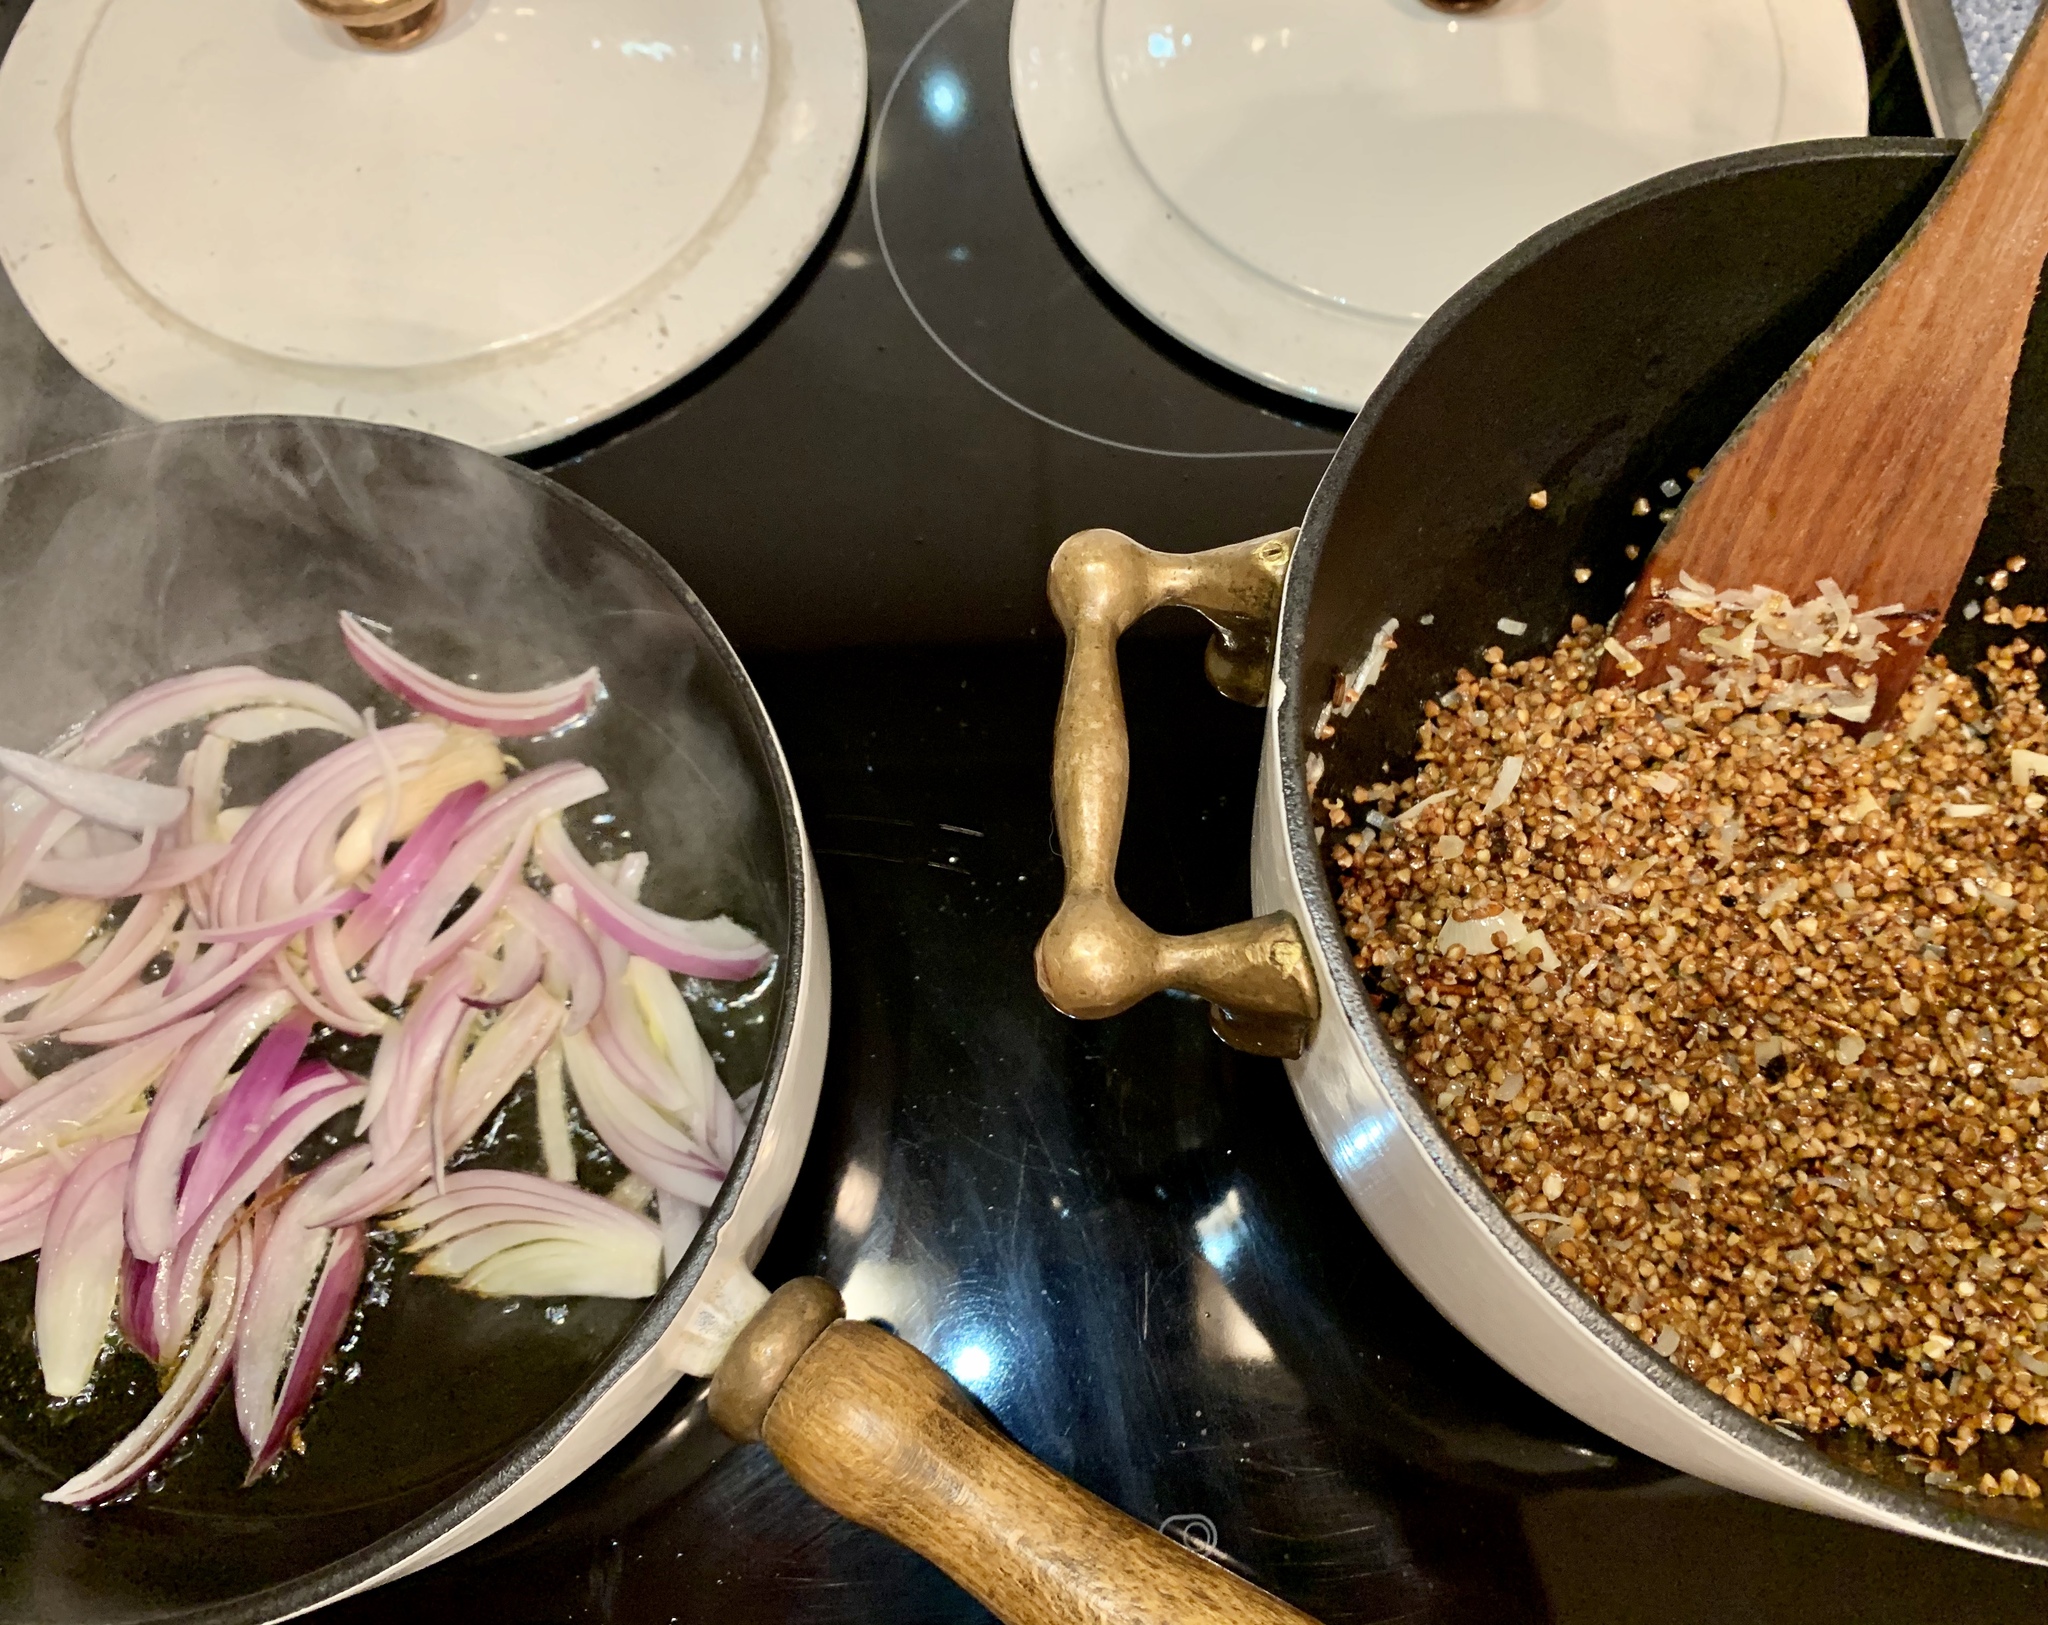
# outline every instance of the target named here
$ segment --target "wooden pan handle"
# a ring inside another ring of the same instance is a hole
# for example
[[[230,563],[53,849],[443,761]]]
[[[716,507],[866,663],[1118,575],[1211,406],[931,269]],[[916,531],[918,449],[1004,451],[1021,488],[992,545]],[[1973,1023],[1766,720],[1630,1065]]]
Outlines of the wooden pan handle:
[[[838,1295],[822,1281],[806,1280],[781,1288],[743,1332],[712,1381],[711,1415],[728,1433],[762,1439],[795,1481],[824,1505],[909,1547],[933,1562],[1008,1625],[1314,1625],[1305,1615],[1126,1515],[1036,1461],[992,1426],[965,1392],[926,1356],[879,1326],[837,1318]]]

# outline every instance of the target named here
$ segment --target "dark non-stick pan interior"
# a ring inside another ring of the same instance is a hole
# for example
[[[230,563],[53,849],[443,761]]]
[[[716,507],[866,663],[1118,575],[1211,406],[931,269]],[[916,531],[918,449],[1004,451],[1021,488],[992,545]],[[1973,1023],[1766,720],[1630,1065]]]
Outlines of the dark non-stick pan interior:
[[[1296,784],[1310,750],[1325,756],[1325,785],[1343,788],[1409,772],[1421,709],[1494,644],[1511,660],[1552,647],[1576,613],[1604,621],[1620,606],[1690,470],[1705,464],[1750,408],[1884,259],[1938,187],[1956,149],[1928,141],[1827,142],[1735,156],[1651,183],[1563,222],[1486,272],[1432,322],[1361,415],[1315,499],[1291,584],[1280,666],[1291,677],[1280,726]],[[1939,648],[1959,670],[1975,666],[1996,633],[1959,613],[2010,554],[2029,555],[2035,567],[2014,578],[2008,601],[2048,600],[2048,300],[2038,306],[2015,394],[1998,494]],[[1399,618],[1398,651],[1334,742],[1309,738],[1337,671],[1352,666],[1385,620]],[[1977,1516],[1956,1499],[1925,1496],[1893,1454],[1852,1433],[1818,1444],[1831,1458],[1903,1489],[1896,1508],[1928,1523]],[[1993,1542],[2048,1560],[2048,1512],[2004,1497],[1978,1506],[2008,1525]],[[1989,1468],[2038,1466],[2045,1429],[2023,1429],[1979,1446]],[[1346,953],[1332,910],[1316,898],[1313,929],[1334,960]],[[1709,1408],[1739,1430],[1757,1427],[1675,1374],[1694,1409]],[[1557,1292],[1577,1291],[1555,1267],[1539,1263]],[[1510,637],[1496,625],[1504,616],[1528,627]],[[1434,1133],[1424,1108],[1409,1117]]]
[[[788,955],[797,885],[794,813],[758,701],[704,610],[648,548],[559,488],[497,459],[416,434],[308,420],[245,418],[124,435],[0,479],[0,743],[35,750],[112,698],[153,679],[214,664],[244,662],[326,683],[363,705],[375,697],[333,632],[343,606],[395,627],[406,647],[454,677],[515,688],[600,665],[609,695],[591,723],[523,753],[529,762],[572,754],[606,773],[614,822],[581,825],[585,850],[640,848],[652,854],[647,901],[683,916],[730,912]],[[669,1321],[698,1265],[694,1255],[652,1302],[477,1300],[398,1270],[386,1249],[341,1371],[304,1426],[305,1455],[251,1490],[230,1404],[217,1407],[156,1487],[126,1503],[85,1514],[41,1504],[40,1494],[93,1459],[149,1408],[154,1378],[132,1353],[103,1364],[92,1402],[59,1409],[43,1397],[31,1346],[32,1258],[0,1265],[0,1622],[266,1617],[372,1573],[537,1455]],[[764,1081],[785,1036],[785,977],[775,973],[743,1001],[698,1001],[699,1020],[735,1091]],[[490,1129],[485,1160],[533,1167],[531,1086],[522,1086]],[[601,1149],[588,1143],[589,1172],[602,1181]]]

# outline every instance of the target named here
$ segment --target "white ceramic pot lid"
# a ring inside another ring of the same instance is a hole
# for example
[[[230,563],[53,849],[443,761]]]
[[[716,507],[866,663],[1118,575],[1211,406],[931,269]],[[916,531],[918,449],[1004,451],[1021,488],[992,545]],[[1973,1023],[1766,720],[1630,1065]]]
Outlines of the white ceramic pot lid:
[[[452,0],[440,31],[407,52],[370,51],[287,0],[37,0],[0,70],[0,254],[24,303],[72,364],[121,400],[156,418],[253,411],[322,412],[421,427],[498,451],[534,446],[643,398],[704,360],[761,312],[802,264],[843,196],[865,116],[865,54],[854,0]]]
[[[1195,348],[1254,379],[1305,397],[1356,409],[1421,322],[1458,287],[1527,235],[1595,199],[1689,162],[1774,142],[1862,133],[1867,121],[1866,67],[1846,0],[1505,0],[1487,12],[1455,17],[1407,0],[1017,0],[1011,38],[1012,87],[1028,155],[1049,203],[1086,257],[1140,309]]]

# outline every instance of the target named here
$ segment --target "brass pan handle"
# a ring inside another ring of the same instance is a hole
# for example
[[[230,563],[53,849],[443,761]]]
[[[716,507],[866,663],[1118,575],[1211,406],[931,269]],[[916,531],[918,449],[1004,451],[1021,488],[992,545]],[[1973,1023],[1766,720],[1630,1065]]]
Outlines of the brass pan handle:
[[[339,24],[359,43],[373,49],[391,51],[402,50],[421,43],[436,31],[445,17],[444,0],[298,0],[307,11],[322,20]]]
[[[1035,957],[1038,983],[1052,1005],[1076,1019],[1115,1016],[1156,992],[1173,988],[1208,998],[1216,1031],[1236,1047],[1263,1054],[1299,1055],[1318,1015],[1318,994],[1301,931],[1285,913],[1181,938],[1152,931],[1125,906],[1116,891],[1115,874],[1128,793],[1129,748],[1117,666],[1117,641],[1144,613],[1167,604],[1195,608],[1216,626],[1204,660],[1210,680],[1230,698],[1263,705],[1270,679],[1273,634],[1295,530],[1191,555],[1159,554],[1112,530],[1089,530],[1067,538],[1052,561],[1049,583],[1050,602],[1068,637],[1068,654],[1054,746],[1053,795],[1067,878],[1062,906],[1038,944]]]
[[[1314,1625],[1308,1616],[1110,1506],[1034,1459],[990,1424],[965,1392],[924,1354],[879,1326],[844,1319],[838,1292],[815,1278],[790,1282],[773,1295],[735,1341],[712,1379],[707,1404],[712,1421],[735,1439],[762,1441],[799,1486],[826,1506],[911,1548],[932,1561],[1007,1625]]]

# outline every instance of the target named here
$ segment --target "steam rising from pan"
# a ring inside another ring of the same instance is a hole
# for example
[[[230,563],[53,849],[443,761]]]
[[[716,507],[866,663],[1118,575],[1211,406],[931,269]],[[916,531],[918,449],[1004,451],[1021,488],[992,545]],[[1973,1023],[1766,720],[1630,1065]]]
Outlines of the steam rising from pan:
[[[615,786],[621,828],[662,855],[647,902],[666,911],[733,911],[775,940],[787,923],[760,915],[780,866],[745,833],[772,821],[718,706],[674,702],[706,686],[697,664],[711,656],[680,609],[648,580],[644,552],[590,546],[590,517],[558,489],[485,455],[419,435],[316,420],[271,418],[191,423],[118,435],[81,451],[0,476],[0,745],[38,750],[91,713],[146,682],[205,666],[241,662],[325,683],[361,704],[377,696],[334,638],[334,612],[345,607],[392,628],[399,647],[439,671],[488,688],[526,688],[599,665],[610,696],[565,749],[598,764]],[[530,763],[558,754],[547,741],[519,747]]]

